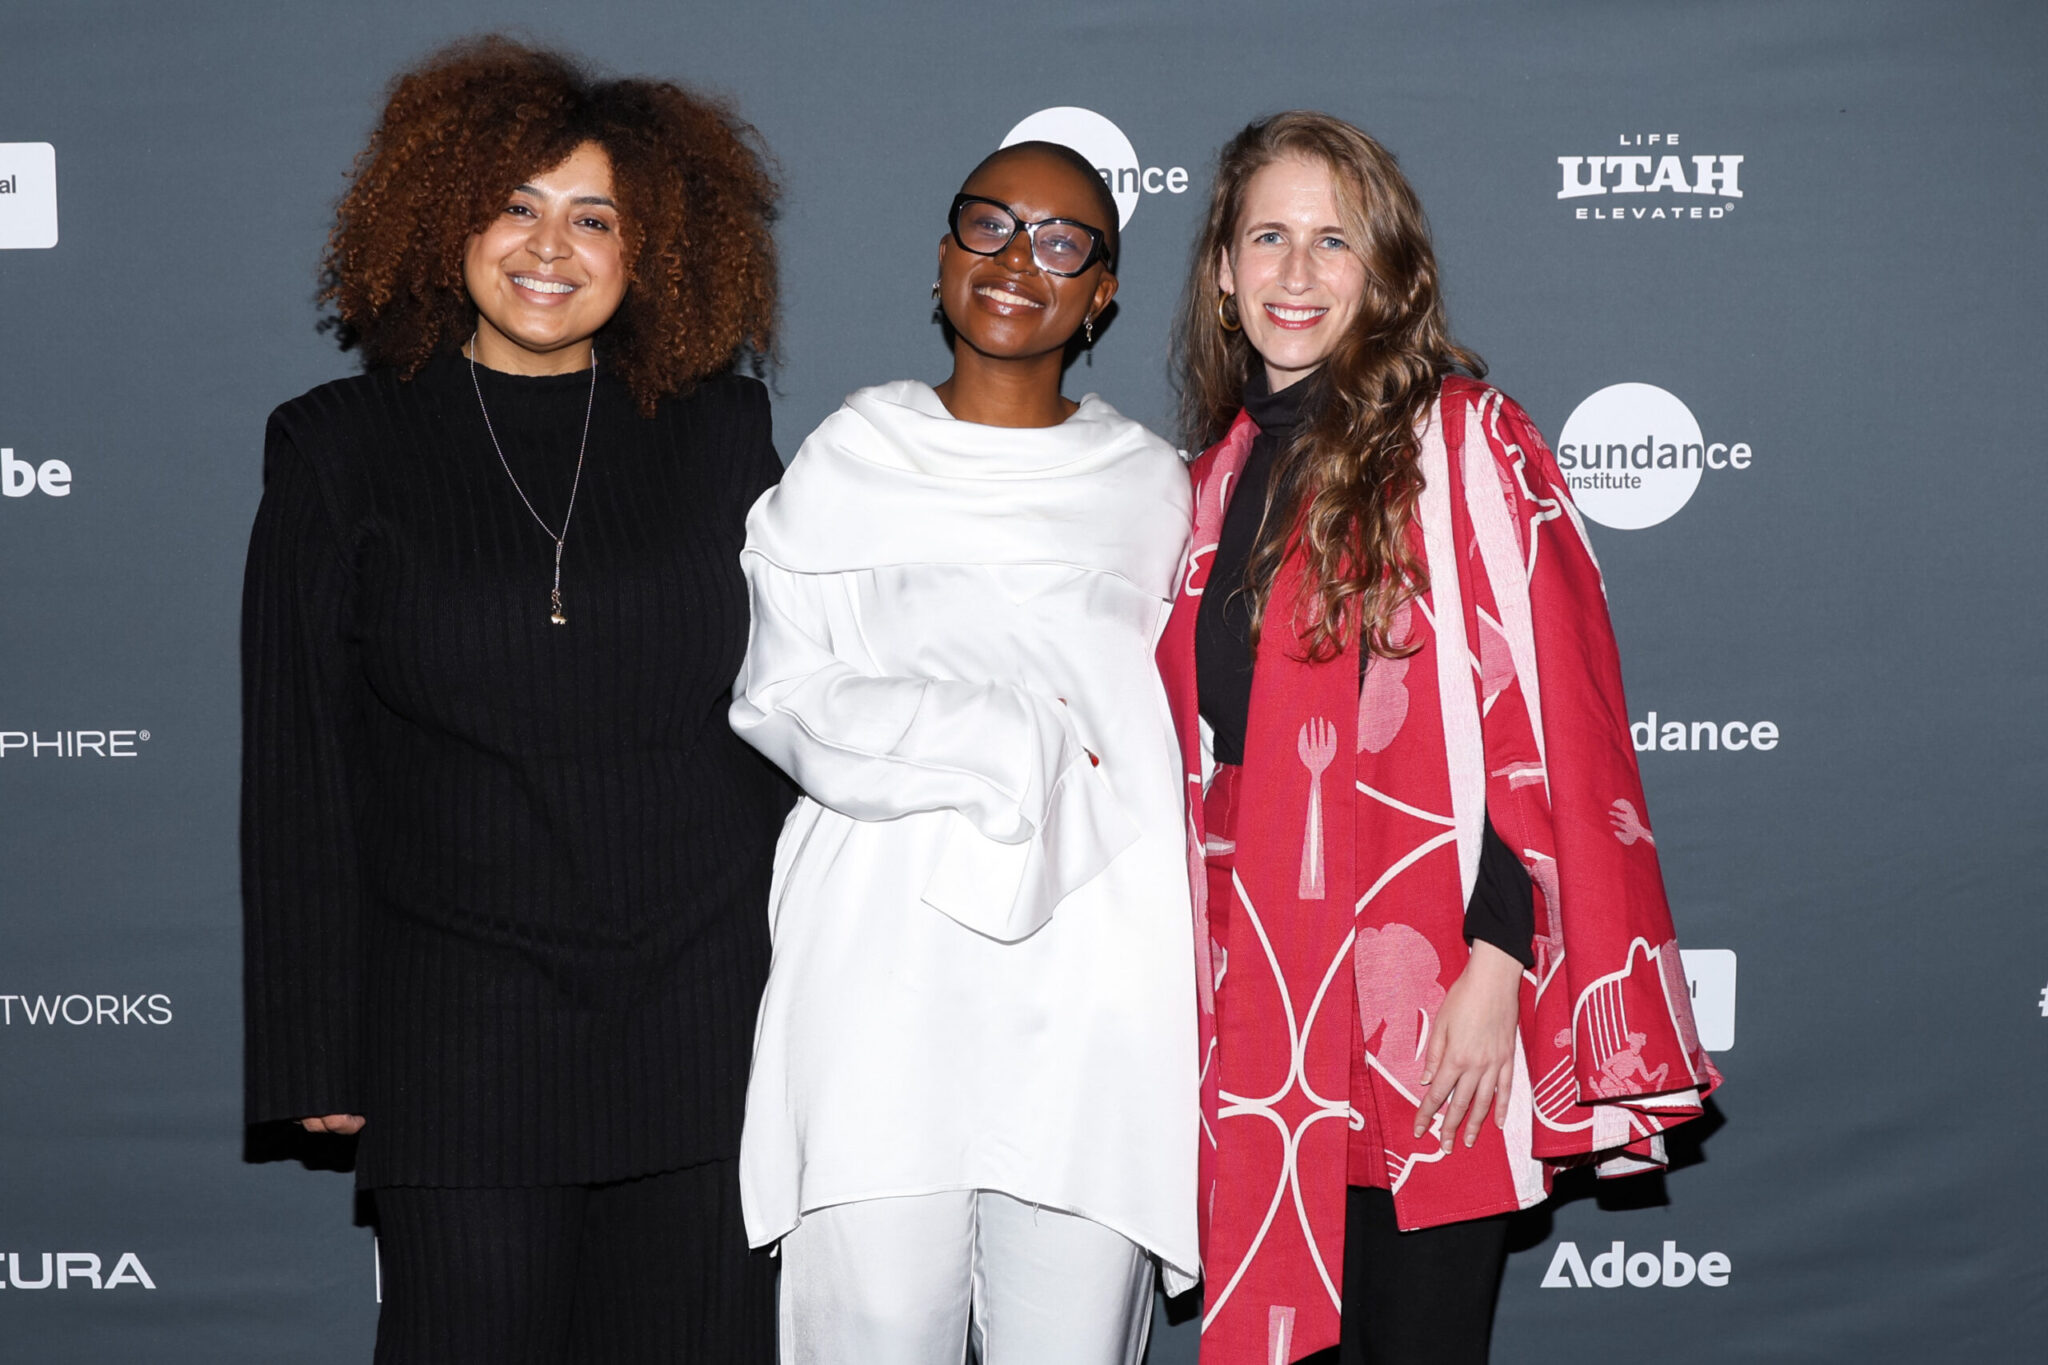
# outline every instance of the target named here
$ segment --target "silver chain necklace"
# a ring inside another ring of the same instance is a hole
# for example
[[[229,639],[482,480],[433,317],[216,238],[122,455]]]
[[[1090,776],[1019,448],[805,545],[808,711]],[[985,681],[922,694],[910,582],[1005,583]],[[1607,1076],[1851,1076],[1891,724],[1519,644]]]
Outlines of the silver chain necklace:
[[[498,441],[483,397],[474,354],[477,337],[473,334],[468,355],[471,377],[487,432],[507,477],[530,514],[555,545],[553,586],[550,596],[550,622],[557,626],[567,625],[567,619],[562,610],[561,569],[564,546],[580,483],[594,402],[597,368],[594,346],[591,355],[591,384],[571,492],[560,532],[555,531],[539,514],[514,475]]]

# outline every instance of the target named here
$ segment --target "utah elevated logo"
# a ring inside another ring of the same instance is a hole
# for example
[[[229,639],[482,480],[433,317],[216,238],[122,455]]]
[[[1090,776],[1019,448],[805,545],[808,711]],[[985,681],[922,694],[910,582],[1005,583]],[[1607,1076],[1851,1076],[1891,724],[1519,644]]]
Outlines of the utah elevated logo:
[[[1596,198],[1600,203],[1573,205],[1573,219],[1586,221],[1637,222],[1713,221],[1726,218],[1744,196],[1739,177],[1745,156],[1727,153],[1698,154],[1678,151],[1682,137],[1676,133],[1627,133],[1616,135],[1619,151],[1593,155],[1560,155],[1557,159],[1561,179],[1556,199],[1582,201]]]

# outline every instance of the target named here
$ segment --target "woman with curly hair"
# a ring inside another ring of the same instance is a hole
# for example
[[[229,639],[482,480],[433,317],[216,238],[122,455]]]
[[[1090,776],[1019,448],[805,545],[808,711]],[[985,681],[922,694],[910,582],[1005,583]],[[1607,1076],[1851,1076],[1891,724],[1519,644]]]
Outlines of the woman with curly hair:
[[[1225,147],[1190,270],[1178,336],[1184,434],[1196,450],[1194,533],[1159,656],[1179,725],[1187,780],[1204,1042],[1204,1362],[1293,1361],[1327,1350],[1343,1362],[1484,1362],[1505,1246],[1504,1213],[1542,1200],[1558,1166],[1592,1161],[1613,1175],[1662,1163],[1662,1132],[1696,1115],[1718,1076],[1698,1044],[1635,765],[1601,580],[1560,471],[1530,420],[1450,338],[1423,211],[1390,153],[1348,122],[1295,111],[1249,124]]]
[[[244,597],[244,854],[247,1118],[358,1136],[357,1183],[373,1193],[384,1273],[378,1362],[761,1361],[773,1355],[773,1271],[746,1247],[735,1171],[748,1049],[769,953],[762,907],[788,789],[727,727],[724,708],[749,630],[739,558],[746,510],[779,475],[764,388],[732,367],[771,348],[776,279],[769,226],[776,192],[750,129],[720,107],[662,81],[593,81],[558,56],[491,39],[446,50],[400,77],[341,203],[325,260],[325,297],[366,370],[285,403],[271,416]]]

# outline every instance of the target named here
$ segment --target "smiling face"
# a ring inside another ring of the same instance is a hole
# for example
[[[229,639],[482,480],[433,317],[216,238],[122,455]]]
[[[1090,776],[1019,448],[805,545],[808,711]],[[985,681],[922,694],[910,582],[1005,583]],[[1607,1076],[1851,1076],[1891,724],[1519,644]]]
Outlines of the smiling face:
[[[992,360],[1028,359],[1060,352],[1087,319],[1099,313],[1115,294],[1117,282],[1101,261],[1074,278],[1043,271],[1034,263],[1029,235],[1020,230],[996,256],[981,256],[961,248],[949,234],[941,239],[939,254],[940,301],[961,345]],[[1101,228],[1098,186],[1091,186],[1083,171],[1053,156],[1022,149],[989,162],[970,178],[963,191],[1007,205],[1024,222],[1053,218],[1070,219]]]
[[[1246,183],[1238,220],[1218,264],[1218,288],[1236,295],[1236,311],[1245,336],[1264,362],[1271,389],[1276,392],[1313,373],[1329,356],[1357,318],[1366,291],[1365,261],[1346,226],[1331,169],[1320,160],[1288,155],[1263,166]]]
[[[589,366],[592,336],[611,319],[625,293],[628,274],[609,156],[593,142],[578,146],[562,163],[515,188],[487,226],[467,240],[464,258],[465,283],[479,313],[475,359],[490,368],[521,374],[567,373]]]

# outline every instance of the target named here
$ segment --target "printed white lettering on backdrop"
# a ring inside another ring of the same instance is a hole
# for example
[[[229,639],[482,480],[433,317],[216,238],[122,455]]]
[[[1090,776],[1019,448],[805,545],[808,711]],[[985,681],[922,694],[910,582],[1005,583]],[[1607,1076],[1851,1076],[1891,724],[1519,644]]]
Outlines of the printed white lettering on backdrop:
[[[1636,752],[1700,752],[1704,751],[1769,752],[1777,748],[1781,739],[1781,728],[1776,722],[1768,720],[1719,722],[1708,720],[1687,721],[1662,718],[1653,710],[1631,724],[1630,731]]]
[[[1694,495],[1707,471],[1748,471],[1755,455],[1749,442],[1708,442],[1691,410],[1671,392],[1647,383],[1627,382],[1607,386],[1584,398],[1567,419],[1559,435],[1556,454],[1579,511],[1591,520],[1614,529],[1641,529],[1661,523],[1680,511]]]
[[[1673,1241],[1663,1241],[1661,1254],[1647,1250],[1629,1253],[1622,1241],[1614,1241],[1608,1250],[1595,1255],[1589,1262],[1582,1257],[1574,1241],[1559,1242],[1540,1285],[1545,1288],[1685,1287],[1696,1284],[1714,1289],[1728,1285],[1732,1261],[1724,1252],[1712,1251],[1696,1257],[1679,1250]]]
[[[1557,156],[1560,179],[1558,201],[1604,200],[1597,204],[1575,203],[1572,213],[1574,220],[1625,223],[1720,221],[1730,216],[1744,195],[1740,181],[1743,155],[1680,151],[1680,133],[1624,133],[1616,135],[1614,149],[1601,154]],[[1719,200],[1713,203],[1690,202],[1665,195]]]
[[[5,1275],[0,1277],[0,1289],[25,1290],[93,1288],[108,1289],[130,1286],[154,1290],[157,1286],[135,1252],[121,1252],[110,1270],[104,1270],[100,1255],[87,1252],[8,1252],[3,1256]]]
[[[165,1026],[174,1021],[171,998],[164,993],[30,994],[0,993],[0,1027],[42,1027],[63,1024],[75,1027],[115,1025]]]
[[[1115,123],[1093,110],[1072,106],[1059,106],[1036,111],[1014,126],[999,145],[1006,147],[1022,141],[1047,141],[1070,147],[1086,158],[1104,180],[1117,204],[1120,228],[1128,225],[1143,193],[1186,193],[1190,176],[1184,167],[1143,166],[1131,141]]]
[[[72,475],[69,465],[61,459],[47,459],[39,463],[18,457],[13,447],[0,447],[0,491],[6,498],[22,498],[37,492],[52,497],[61,498],[70,496]]]
[[[46,142],[0,142],[0,249],[44,249],[56,246],[58,239],[58,220],[54,145]]]
[[[138,746],[150,741],[152,733],[148,728],[54,730],[46,734],[38,729],[24,731],[0,729],[0,761],[26,758],[135,758],[140,751]]]

